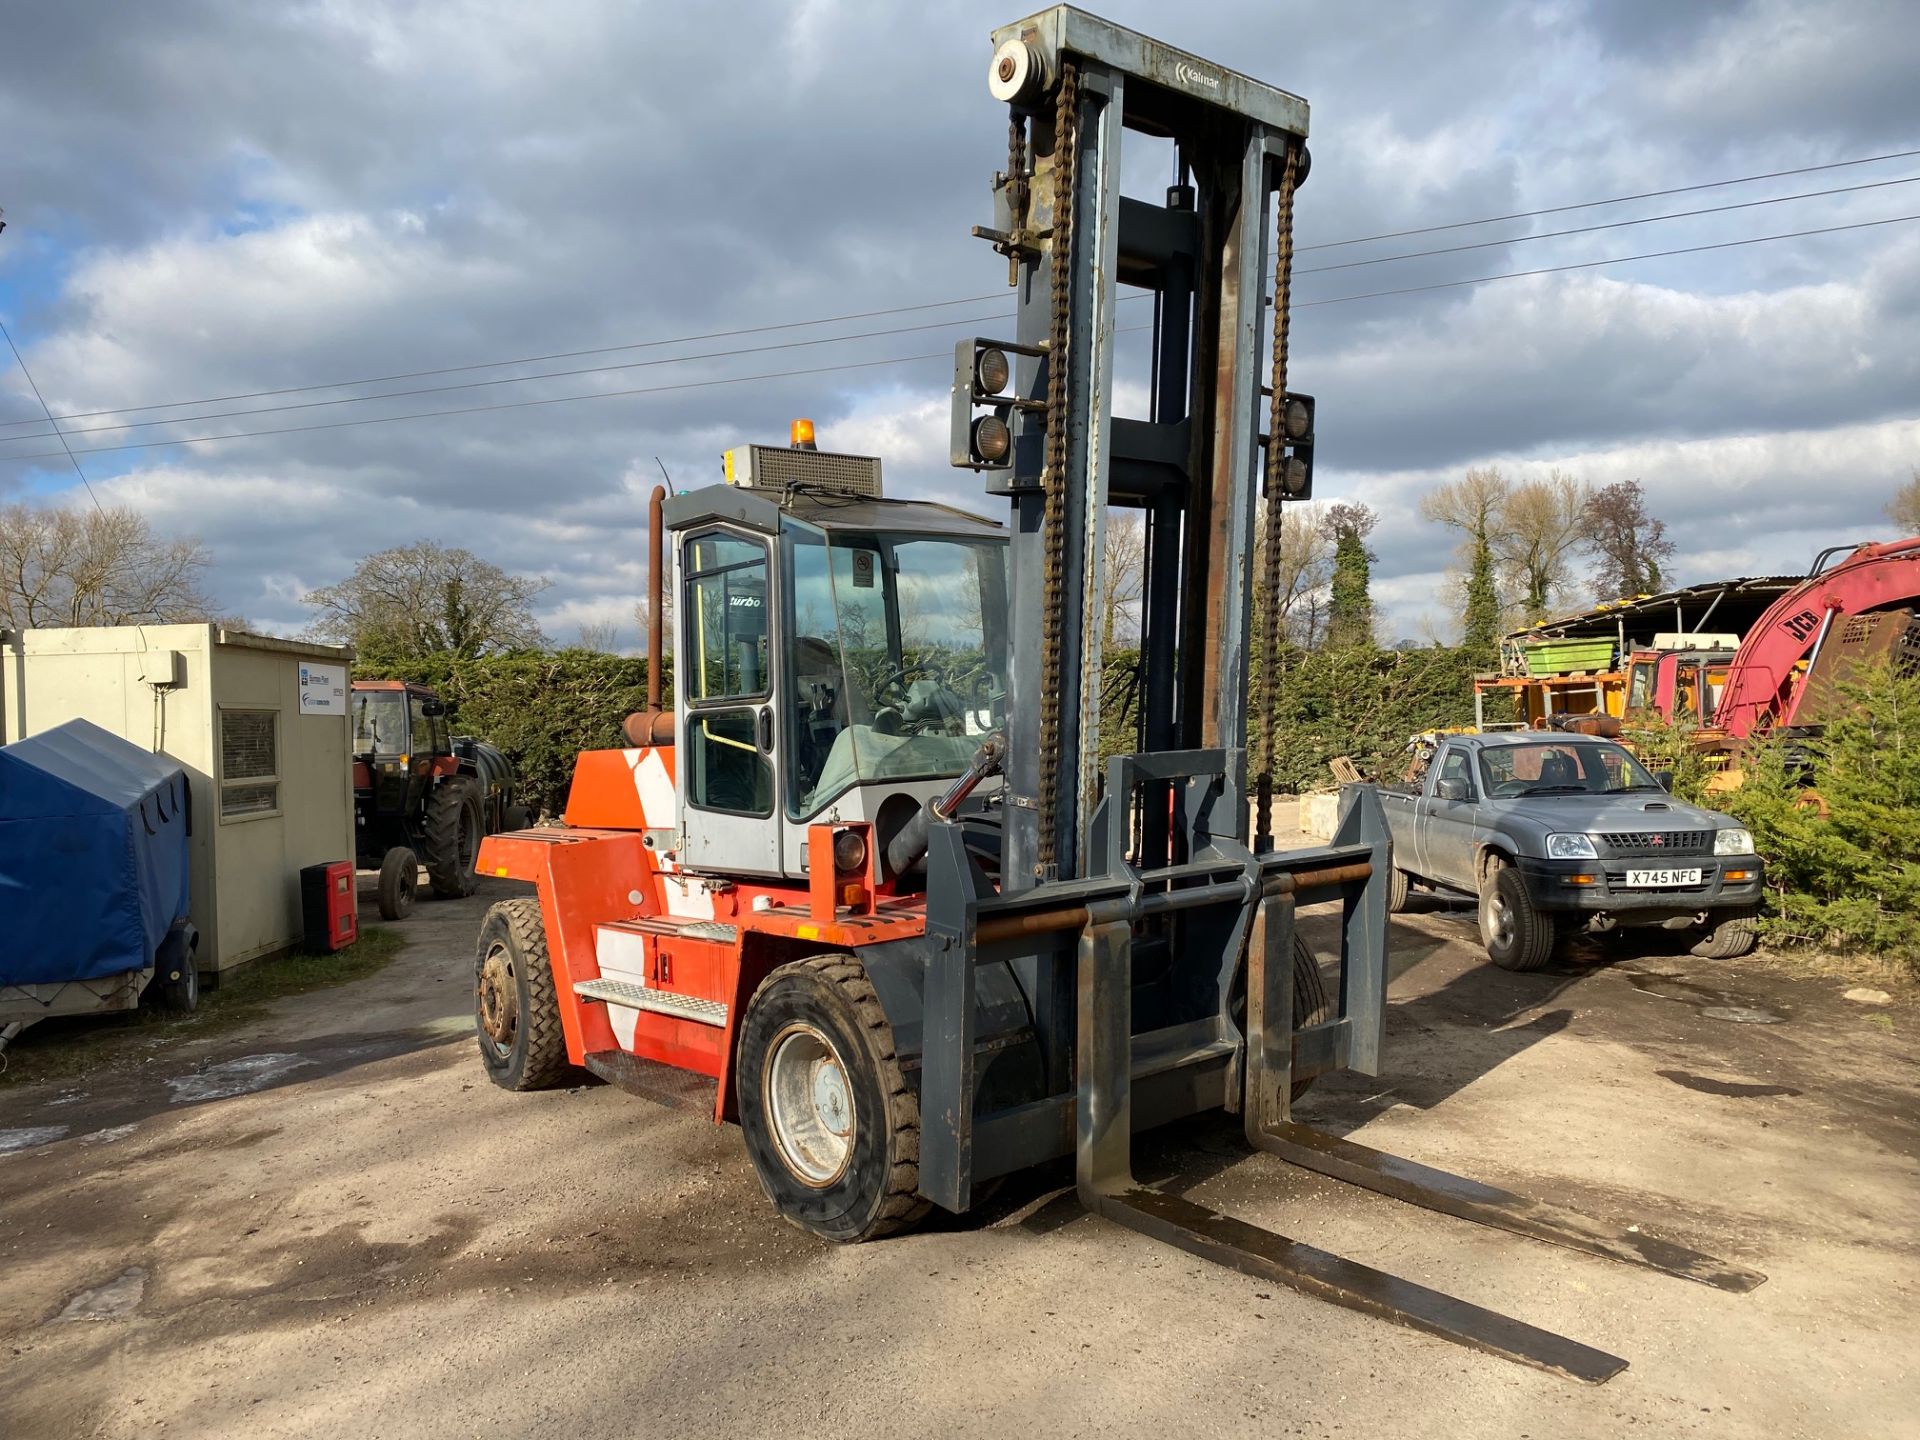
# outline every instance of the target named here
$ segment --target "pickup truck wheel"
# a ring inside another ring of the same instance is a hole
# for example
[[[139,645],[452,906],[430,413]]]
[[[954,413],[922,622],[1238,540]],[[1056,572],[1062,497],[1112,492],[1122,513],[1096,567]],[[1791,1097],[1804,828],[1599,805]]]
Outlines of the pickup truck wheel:
[[[1404,913],[1408,910],[1411,885],[1410,878],[1405,871],[1395,867],[1390,870],[1387,899],[1387,908],[1390,914]]]
[[[1481,890],[1479,917],[1482,939],[1490,959],[1501,968],[1520,973],[1542,969],[1551,957],[1555,940],[1554,917],[1535,908],[1520,874],[1509,866],[1500,866],[1487,874]]]
[[[1758,937],[1755,917],[1749,914],[1723,918],[1708,931],[1705,936],[1692,945],[1690,952],[1694,956],[1713,959],[1733,959],[1747,955],[1756,947]]]

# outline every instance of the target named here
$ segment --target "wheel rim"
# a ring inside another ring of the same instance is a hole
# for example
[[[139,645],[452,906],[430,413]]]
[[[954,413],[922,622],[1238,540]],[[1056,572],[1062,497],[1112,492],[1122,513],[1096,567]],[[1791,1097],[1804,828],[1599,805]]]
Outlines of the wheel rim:
[[[398,895],[402,909],[410,908],[416,896],[418,878],[416,864],[409,864],[401,868],[398,879]]]
[[[843,1177],[851,1161],[857,1115],[853,1085],[839,1054],[823,1033],[808,1024],[796,1023],[781,1031],[770,1048],[765,1068],[764,1097],[775,1146],[783,1163],[802,1183],[824,1189]]]
[[[518,999],[511,955],[504,944],[496,943],[489,950],[481,965],[477,985],[477,1019],[483,1039],[501,1059],[511,1055],[517,1033]]]
[[[1489,896],[1485,908],[1487,938],[1490,944],[1503,948],[1512,944],[1515,928],[1513,911],[1507,900],[1496,892]]]

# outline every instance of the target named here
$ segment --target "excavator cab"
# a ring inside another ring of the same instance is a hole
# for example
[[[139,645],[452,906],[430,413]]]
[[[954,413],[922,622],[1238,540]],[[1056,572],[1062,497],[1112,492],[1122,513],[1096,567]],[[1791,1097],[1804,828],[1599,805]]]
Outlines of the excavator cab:
[[[677,736],[681,829],[677,849],[691,868],[706,864],[733,873],[805,878],[810,868],[809,828],[822,820],[869,827],[878,852],[965,771],[984,742],[1004,725],[1007,657],[1005,527],[947,506],[860,494],[823,461],[877,469],[878,461],[807,451],[809,479],[718,486],[669,499],[664,516],[673,541],[680,631]],[[992,832],[990,786],[975,803],[976,831]],[[888,873],[882,880],[911,886],[911,876]],[[768,476],[768,451],[761,450],[760,477]]]

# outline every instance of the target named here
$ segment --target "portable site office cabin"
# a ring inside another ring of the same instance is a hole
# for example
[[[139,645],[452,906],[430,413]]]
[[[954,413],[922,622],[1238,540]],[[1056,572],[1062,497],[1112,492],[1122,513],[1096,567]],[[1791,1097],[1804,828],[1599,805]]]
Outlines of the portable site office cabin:
[[[0,742],[35,735],[72,719],[85,719],[152,752],[168,755],[188,772],[193,817],[191,917],[200,934],[199,968],[206,976],[297,944],[303,933],[298,871],[305,865],[352,858],[354,849],[350,738],[346,708],[351,649],[261,636],[200,623],[0,632]]]

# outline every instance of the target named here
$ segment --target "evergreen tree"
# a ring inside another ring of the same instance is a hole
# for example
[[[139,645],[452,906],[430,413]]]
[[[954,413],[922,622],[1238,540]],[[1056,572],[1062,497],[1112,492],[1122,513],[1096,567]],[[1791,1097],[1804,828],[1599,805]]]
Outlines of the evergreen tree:
[[[1330,590],[1328,640],[1334,646],[1370,645],[1374,644],[1372,603],[1369,590],[1371,553],[1365,539],[1377,523],[1379,516],[1364,504],[1340,503],[1330,508],[1323,524],[1335,547]]]
[[[1501,626],[1501,604],[1496,582],[1493,551],[1485,535],[1474,536],[1465,588],[1465,610],[1463,628],[1463,646],[1478,665],[1492,665],[1497,657]]]

